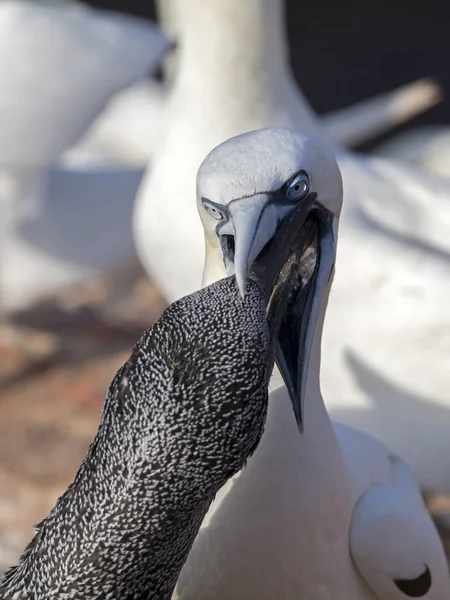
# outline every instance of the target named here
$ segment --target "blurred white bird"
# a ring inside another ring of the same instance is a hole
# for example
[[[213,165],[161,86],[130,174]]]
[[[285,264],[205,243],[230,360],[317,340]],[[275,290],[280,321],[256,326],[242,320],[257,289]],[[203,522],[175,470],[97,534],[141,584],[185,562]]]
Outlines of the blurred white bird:
[[[442,89],[433,79],[423,78],[374,97],[361,101],[354,105],[325,114],[321,118],[322,125],[329,136],[334,140],[350,148],[365,143],[378,136],[424,112],[442,101],[443,95]]]
[[[427,110],[441,101],[443,94],[442,88],[432,79],[424,78],[395,89],[358,102],[353,105],[333,111],[320,117],[323,128],[333,140],[349,147],[364,143]],[[171,39],[178,39],[183,33],[183,22],[176,5],[177,0],[155,0],[158,10],[159,22],[164,30]],[[177,49],[165,56],[164,63],[165,76],[171,85],[176,73]]]
[[[130,256],[133,252],[129,229],[125,225],[129,220],[128,209],[134,195],[137,172],[156,150],[167,118],[165,88],[154,81],[141,81],[120,93],[115,93],[138,80],[158,62],[169,42],[151,26],[134,18],[103,11],[94,11],[74,2],[50,1],[5,1],[0,6],[0,29],[2,33],[0,65],[0,79],[3,83],[0,105],[4,119],[0,124],[0,185],[4,218],[2,229],[2,261],[0,267],[0,308],[18,308],[66,283],[91,275],[113,261]],[[337,139],[359,141],[439,101],[440,91],[435,83],[423,80],[326,118],[326,125]],[[64,167],[58,175],[52,170],[48,176],[44,169],[69,147],[62,160]],[[111,234],[96,235],[93,223],[103,223],[107,218]],[[124,166],[132,171],[123,174],[122,185],[118,188],[119,168]],[[72,216],[73,212],[83,211],[76,230]],[[47,197],[48,187],[58,191],[58,197]],[[115,170],[109,184],[105,179],[112,165]],[[72,188],[68,193],[63,184],[70,181]],[[54,215],[55,202],[63,203]],[[73,223],[69,232],[62,223]],[[77,197],[77,188],[83,191],[83,198]],[[32,220],[39,214],[39,226]],[[71,205],[66,201],[69,196],[75,204]],[[107,198],[99,197],[104,190]]]
[[[40,242],[51,245],[51,236],[64,236],[64,232],[52,230],[51,218],[48,223],[45,239],[30,240],[25,233],[43,209],[50,212],[62,198],[47,198],[46,168],[54,162],[60,154],[75,142],[94,121],[113,95],[146,76],[159,62],[169,46],[167,38],[154,26],[136,18],[93,9],[75,2],[37,2],[21,0],[5,0],[0,3],[0,205],[3,217],[0,234],[0,309],[28,303],[35,296],[90,272],[105,260],[114,260],[116,239],[110,238],[100,252],[102,260],[94,254],[90,264],[78,263],[77,257],[50,255],[40,248]],[[117,231],[117,219],[124,219],[123,210],[115,214],[105,198],[73,198],[77,195],[71,190],[73,205],[68,208],[67,222],[72,224],[70,234],[77,238],[80,246],[85,244],[86,225],[77,232],[69,215],[77,216],[78,225],[93,220],[104,227]],[[126,233],[128,249],[131,253],[130,235]],[[121,201],[132,201],[132,196]]]
[[[171,117],[154,166],[141,185],[132,218],[138,253],[145,267],[171,301],[199,287],[204,255],[203,231],[195,208],[195,172],[206,153],[225,139],[242,132],[268,126],[289,126],[313,133],[337,153],[344,180],[345,207],[342,216],[338,268],[325,326],[324,343],[328,350],[323,362],[322,379],[331,415],[376,434],[411,463],[423,486],[450,490],[450,435],[450,403],[448,392],[450,317],[447,299],[450,294],[450,246],[448,235],[450,224],[450,187],[447,180],[421,174],[418,170],[395,162],[347,153],[329,139],[307,102],[295,85],[288,65],[282,0],[217,0],[213,3],[173,1],[180,25],[178,66],[169,108]],[[385,401],[386,386],[398,390],[390,402]],[[399,397],[415,397],[405,409]],[[370,388],[364,377],[370,372]]]
[[[387,141],[377,146],[373,151],[373,153],[380,156],[402,160],[413,163],[433,173],[446,177],[450,177],[450,127],[443,125],[435,125],[431,126],[414,128],[401,134],[394,136]]]
[[[95,122],[81,139],[62,156],[63,164],[80,164],[104,163],[139,167],[150,164],[153,156],[157,153],[167,120],[171,117],[166,105],[170,94],[170,84],[151,80],[137,83],[119,94],[111,101]],[[323,115],[320,120],[325,130],[333,140],[349,146],[365,142],[427,110],[442,99],[441,87],[433,80],[425,78],[338,110]],[[165,60],[170,60],[177,52],[170,52]]]
[[[61,158],[61,162],[66,165],[114,164],[141,168],[147,166],[157,150],[167,118],[166,106],[167,94],[163,84],[153,79],[138,82],[117,95],[111,100],[95,122],[75,145],[68,150]]]

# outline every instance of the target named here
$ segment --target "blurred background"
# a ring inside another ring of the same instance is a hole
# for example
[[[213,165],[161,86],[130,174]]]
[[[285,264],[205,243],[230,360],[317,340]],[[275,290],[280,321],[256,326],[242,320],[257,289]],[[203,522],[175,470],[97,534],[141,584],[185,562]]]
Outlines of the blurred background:
[[[95,433],[106,388],[138,337],[159,316],[167,301],[145,273],[136,256],[130,228],[132,202],[152,150],[158,143],[158,110],[163,70],[160,63],[167,44],[144,26],[157,20],[153,1],[88,1],[91,7],[133,14],[144,21],[116,21],[117,30],[107,30],[99,47],[81,20],[75,28],[46,20],[27,12],[35,2],[0,3],[0,350],[0,571],[11,564],[32,535],[32,524],[42,520],[72,478]],[[397,122],[351,141],[352,148],[367,153],[377,153],[426,164],[431,172],[450,178],[450,4],[443,0],[414,3],[397,0],[370,1],[287,0],[287,26],[291,63],[296,80],[318,115],[326,115],[424,78],[417,89],[418,102]],[[57,66],[67,74],[57,81],[52,109],[52,134],[34,126],[46,116],[37,117],[32,108],[53,89],[52,72],[33,60],[33,49],[38,36],[60,36],[61,48],[72,35],[74,64]],[[450,501],[443,490],[435,489],[426,497],[450,549]],[[95,81],[102,81],[102,69],[115,74],[103,91],[95,91]],[[78,114],[87,94],[93,99],[74,126],[66,115]],[[154,103],[155,111],[137,124],[143,102]],[[130,126],[130,141],[124,142],[123,123]],[[92,218],[82,208],[98,202]],[[128,96],[116,96],[129,88],[134,90],[133,103]],[[87,49],[86,56],[75,60],[82,46]],[[148,127],[148,135],[138,139],[141,127]],[[77,77],[84,83],[76,88]],[[111,210],[111,221],[104,220]],[[24,112],[16,115],[18,105]]]
[[[416,126],[430,124],[448,124],[450,116],[450,71],[447,66],[450,58],[450,5],[444,0],[432,0],[426,3],[410,3],[405,0],[384,0],[376,3],[352,0],[334,3],[329,0],[306,1],[287,0],[287,28],[292,66],[297,81],[316,111],[320,114],[350,105],[357,101],[424,77],[435,77],[446,93],[441,103],[398,129],[395,133]],[[136,0],[125,1],[93,0],[87,3],[93,6],[129,12],[153,20],[157,18],[154,2],[149,2],[146,7]],[[381,138],[376,138],[361,147],[367,150],[377,145]],[[327,77],[321,76],[326,71]]]

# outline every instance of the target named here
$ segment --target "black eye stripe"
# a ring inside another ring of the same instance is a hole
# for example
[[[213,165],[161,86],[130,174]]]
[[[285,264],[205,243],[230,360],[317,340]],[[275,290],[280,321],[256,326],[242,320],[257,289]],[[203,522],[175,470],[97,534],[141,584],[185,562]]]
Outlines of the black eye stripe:
[[[215,202],[205,197],[201,197],[201,202],[206,211],[207,206],[208,207],[219,212],[222,216],[220,223],[220,228],[230,219],[230,212],[229,208],[232,204],[241,200],[255,195],[262,194],[267,195],[269,199],[268,204],[290,205],[292,202],[288,195],[289,188],[296,179],[303,176],[306,184],[305,195],[310,192],[310,179],[308,174],[305,170],[301,170],[295,174],[277,190],[269,191],[256,191],[253,193],[234,198],[226,205]],[[220,231],[216,230],[218,234]]]

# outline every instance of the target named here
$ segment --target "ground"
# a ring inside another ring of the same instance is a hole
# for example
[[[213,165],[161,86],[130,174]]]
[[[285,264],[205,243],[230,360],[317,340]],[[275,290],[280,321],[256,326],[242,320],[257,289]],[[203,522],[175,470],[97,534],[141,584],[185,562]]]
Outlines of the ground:
[[[165,305],[163,298],[143,274],[139,266],[134,263],[120,266],[103,278],[70,288],[28,310],[0,322],[0,572],[13,564],[33,534],[33,525],[46,516],[56,500],[73,478],[97,429],[102,404],[106,390],[115,372],[128,357],[131,349],[142,333],[161,313]],[[435,518],[450,557],[450,497],[437,493],[427,497],[427,502]]]

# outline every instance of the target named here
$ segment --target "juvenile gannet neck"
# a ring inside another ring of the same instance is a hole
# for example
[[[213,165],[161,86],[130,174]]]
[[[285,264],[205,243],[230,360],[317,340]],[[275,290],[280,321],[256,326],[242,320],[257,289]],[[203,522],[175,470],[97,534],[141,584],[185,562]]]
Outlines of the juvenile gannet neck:
[[[259,285],[251,280],[243,301],[233,278],[228,278],[172,305],[136,345],[130,358],[117,373],[108,391],[97,435],[73,482],[49,515],[37,528],[35,537],[22,555],[19,564],[8,572],[0,586],[1,600],[42,600],[68,598],[88,600],[113,599],[166,599],[170,597],[179,573],[210,503],[221,486],[243,466],[258,444],[264,425],[267,407],[267,387],[273,361],[266,315],[266,302]]]

